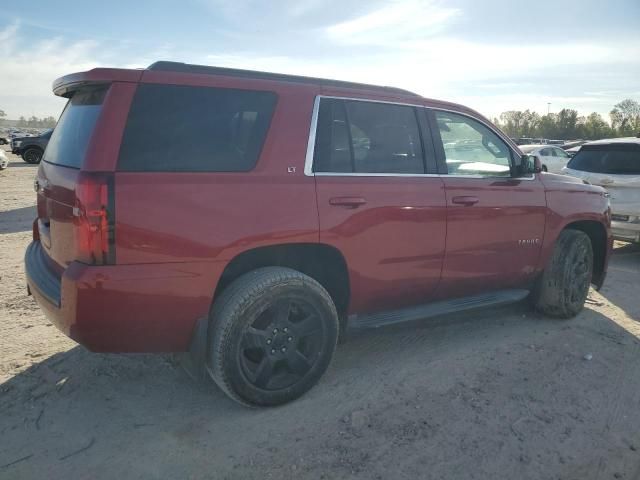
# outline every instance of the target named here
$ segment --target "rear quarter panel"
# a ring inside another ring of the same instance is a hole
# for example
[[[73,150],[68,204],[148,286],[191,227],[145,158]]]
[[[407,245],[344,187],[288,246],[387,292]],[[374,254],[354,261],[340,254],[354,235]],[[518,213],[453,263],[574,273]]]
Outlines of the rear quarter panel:
[[[220,173],[116,172],[116,255],[118,264],[155,263],[229,260],[247,249],[279,243],[318,242],[318,218],[313,177],[304,176],[304,164],[316,87],[206,75],[189,75],[161,72],[145,72],[143,82],[156,83],[178,83],[186,85],[253,89],[274,91],[279,97],[263,148],[255,168],[251,172]],[[210,285],[212,295],[216,285]]]

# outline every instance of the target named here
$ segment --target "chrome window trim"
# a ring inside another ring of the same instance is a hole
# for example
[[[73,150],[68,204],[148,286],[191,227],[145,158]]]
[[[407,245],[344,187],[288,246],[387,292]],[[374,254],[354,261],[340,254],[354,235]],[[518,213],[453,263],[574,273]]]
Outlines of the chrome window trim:
[[[516,177],[469,175],[429,174],[379,173],[372,172],[368,173],[340,172],[313,172],[313,162],[317,129],[320,102],[323,98],[386,104],[441,111],[457,114],[467,117],[482,124],[505,142],[513,154],[519,154],[513,148],[509,141],[506,141],[504,136],[484,121],[468,114],[454,110],[430,107],[420,104],[405,103],[373,99],[322,95],[316,95],[313,108],[311,122],[304,167],[304,176],[348,177],[442,177],[480,179],[504,179],[525,180],[530,181],[536,178],[534,174],[529,177]]]
[[[314,104],[312,114],[309,137],[308,142],[305,160],[304,171],[305,176],[315,176],[312,168],[315,146],[316,136],[320,102],[321,96],[317,95],[314,100]]]

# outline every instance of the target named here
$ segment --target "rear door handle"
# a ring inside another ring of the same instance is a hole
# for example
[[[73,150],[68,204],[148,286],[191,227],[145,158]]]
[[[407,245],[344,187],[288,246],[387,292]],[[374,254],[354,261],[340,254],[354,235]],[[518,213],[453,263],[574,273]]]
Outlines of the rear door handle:
[[[471,206],[479,202],[478,198],[474,196],[457,196],[452,198],[452,203],[454,204],[458,204],[466,206]]]
[[[357,208],[367,203],[366,199],[362,197],[333,197],[329,199],[329,204],[333,206],[340,206],[348,208]]]

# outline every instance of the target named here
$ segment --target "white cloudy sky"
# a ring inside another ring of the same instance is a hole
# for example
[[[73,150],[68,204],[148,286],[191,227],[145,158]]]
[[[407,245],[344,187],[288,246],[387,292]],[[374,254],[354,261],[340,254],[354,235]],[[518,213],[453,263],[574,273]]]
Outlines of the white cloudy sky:
[[[51,94],[51,83],[57,76],[98,66],[142,67],[160,59],[318,76],[403,87],[424,95],[465,103],[491,117],[505,110],[530,108],[545,114],[548,101],[552,112],[567,107],[586,113],[596,111],[606,115],[615,103],[629,97],[640,101],[640,0],[540,0],[533,2],[518,0],[366,0],[286,0],[267,2],[244,0],[175,0],[90,2],[77,0],[4,0],[0,15],[0,106],[10,117],[58,115],[64,102]]]

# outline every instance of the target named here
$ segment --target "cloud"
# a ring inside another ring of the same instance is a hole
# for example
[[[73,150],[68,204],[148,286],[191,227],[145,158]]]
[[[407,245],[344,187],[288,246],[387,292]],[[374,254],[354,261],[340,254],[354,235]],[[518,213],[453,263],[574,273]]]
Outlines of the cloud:
[[[15,23],[0,29],[0,54],[3,59],[0,80],[0,107],[14,118],[20,115],[58,115],[65,101],[51,94],[51,83],[58,76],[99,66],[144,67],[159,59],[332,78],[405,88],[425,96],[464,103],[488,115],[515,108],[530,108],[546,112],[546,104],[608,112],[613,104],[623,98],[637,96],[640,71],[640,39],[608,36],[596,29],[590,37],[558,36],[552,40],[539,36],[507,40],[490,34],[504,31],[493,25],[478,26],[477,14],[470,18],[470,7],[458,8],[439,0],[370,1],[348,0],[284,0],[270,4],[243,1],[197,0],[206,18],[206,31],[198,31],[198,22],[189,25],[187,32],[176,29],[175,35],[167,37],[165,31],[134,42],[86,34],[98,40],[68,40],[79,36],[49,28],[37,29],[31,25]]]
[[[34,114],[38,116],[49,115],[56,116],[60,113],[65,101],[54,96],[51,90],[52,82],[58,77],[72,72],[90,69],[98,65],[95,59],[98,45],[92,41],[79,41],[71,44],[58,37],[40,41],[30,45],[23,42],[20,36],[20,23],[14,23],[0,31],[0,58],[2,58],[2,75],[0,75],[0,107],[6,111],[8,118],[17,118]]]
[[[443,7],[432,1],[409,0],[401,1],[396,0],[390,4],[381,7],[357,18],[339,23],[328,27],[326,31],[328,38],[336,42],[347,44],[396,46],[408,40],[424,38],[446,30],[454,19],[463,13],[460,9],[447,7]]]

